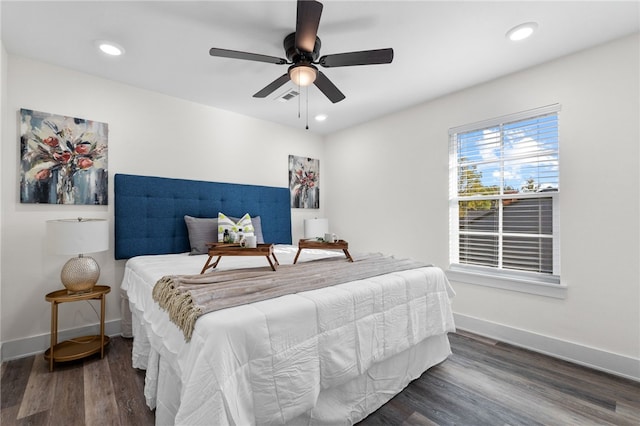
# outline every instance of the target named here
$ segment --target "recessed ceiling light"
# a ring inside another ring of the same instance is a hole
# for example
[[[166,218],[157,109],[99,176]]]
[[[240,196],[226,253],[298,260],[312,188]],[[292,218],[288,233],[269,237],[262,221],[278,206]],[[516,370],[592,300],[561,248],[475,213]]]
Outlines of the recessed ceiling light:
[[[318,121],[324,121],[329,117],[325,114],[319,114],[315,116],[315,120]]]
[[[120,56],[125,52],[123,47],[113,42],[101,40],[97,41],[96,40],[96,44],[100,50],[104,53],[111,56]]]
[[[519,25],[509,30],[506,34],[507,38],[513,41],[520,41],[525,39],[531,36],[537,28],[538,24],[534,22],[528,22]]]

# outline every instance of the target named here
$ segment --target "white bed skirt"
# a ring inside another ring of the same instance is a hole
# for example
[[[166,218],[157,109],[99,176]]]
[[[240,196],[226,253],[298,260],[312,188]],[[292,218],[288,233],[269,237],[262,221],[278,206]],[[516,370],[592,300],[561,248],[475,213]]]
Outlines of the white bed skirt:
[[[288,423],[290,425],[351,425],[363,419],[390,400],[411,382],[422,375],[427,369],[444,361],[451,353],[450,344],[446,334],[429,337],[418,344],[390,358],[375,364],[365,373],[337,387],[323,389],[319,394],[316,407],[310,412],[304,414]],[[134,354],[134,362],[137,368],[146,369],[148,373],[145,383],[145,394],[148,404],[155,404],[156,425],[175,425],[175,417],[180,405],[181,383],[179,375],[172,367],[173,362],[159,355],[142,336],[140,313],[133,307],[132,314],[134,329],[138,328]]]

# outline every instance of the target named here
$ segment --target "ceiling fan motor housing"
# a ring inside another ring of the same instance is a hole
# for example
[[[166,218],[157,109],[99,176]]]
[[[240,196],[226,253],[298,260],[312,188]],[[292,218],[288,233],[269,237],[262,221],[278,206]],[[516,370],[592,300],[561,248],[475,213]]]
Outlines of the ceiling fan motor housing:
[[[318,59],[321,46],[321,41],[319,37],[316,37],[314,48],[313,52],[307,52],[301,51],[296,48],[295,41],[295,37],[296,33],[294,32],[285,37],[283,44],[284,45],[285,53],[287,58],[291,63],[296,64],[300,62],[305,62],[309,63],[314,62]]]

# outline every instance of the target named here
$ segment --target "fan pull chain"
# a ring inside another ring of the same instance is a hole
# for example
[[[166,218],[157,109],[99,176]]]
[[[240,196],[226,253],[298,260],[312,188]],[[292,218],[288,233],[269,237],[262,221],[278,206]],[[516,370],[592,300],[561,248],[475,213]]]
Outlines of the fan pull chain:
[[[301,87],[302,86],[298,85],[298,117],[300,120],[301,116],[301,106],[300,99]]]
[[[308,92],[309,90],[309,86],[306,86],[306,130],[310,129],[309,128],[308,124],[309,108],[308,109],[309,101],[309,96]]]

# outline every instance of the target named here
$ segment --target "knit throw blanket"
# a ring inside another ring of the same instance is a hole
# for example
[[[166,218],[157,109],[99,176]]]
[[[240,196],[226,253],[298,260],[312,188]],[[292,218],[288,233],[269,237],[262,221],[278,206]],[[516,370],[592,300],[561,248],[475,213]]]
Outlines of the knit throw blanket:
[[[153,292],[153,298],[168,314],[170,318],[183,332],[186,342],[190,341],[196,321],[201,315],[218,310],[282,296],[316,289],[404,270],[430,266],[424,263],[408,259],[399,259],[379,254],[369,254],[349,263],[342,257],[333,257],[290,265],[280,265],[276,272],[267,267],[218,271],[214,270],[206,274],[165,276],[156,283]]]

